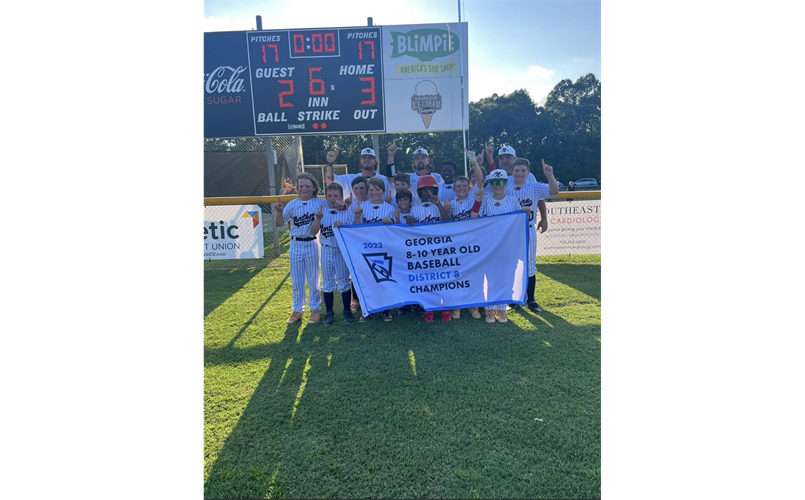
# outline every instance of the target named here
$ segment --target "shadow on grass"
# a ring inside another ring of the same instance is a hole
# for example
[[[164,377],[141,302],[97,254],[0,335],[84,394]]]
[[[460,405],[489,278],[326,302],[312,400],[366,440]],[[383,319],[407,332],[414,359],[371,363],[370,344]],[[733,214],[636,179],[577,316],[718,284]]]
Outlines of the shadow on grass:
[[[537,329],[519,328],[514,324],[491,325],[463,316],[458,324],[426,324],[416,315],[395,318],[393,323],[376,322],[356,325],[335,341],[328,339],[329,328],[304,322],[286,326],[280,343],[242,348],[229,346],[204,351],[206,364],[245,363],[271,357],[271,361],[233,429],[226,436],[209,468],[204,487],[204,498],[271,498],[309,495],[338,498],[394,492],[398,495],[460,496],[470,490],[453,476],[464,469],[480,470],[493,459],[462,452],[456,460],[468,462],[465,466],[456,465],[429,470],[430,460],[444,460],[464,443],[494,452],[490,442],[470,444],[473,439],[452,427],[484,428],[478,421],[495,421],[504,418],[494,404],[473,403],[475,392],[493,389],[496,394],[514,391],[526,375],[512,368],[530,352],[553,352],[575,337],[590,349],[597,349],[595,327],[578,327],[547,311],[538,316],[522,310],[518,314]],[[455,412],[450,419],[436,408],[436,401],[445,401],[444,388],[456,384],[466,387],[466,400],[444,404]],[[490,386],[484,377],[467,382],[478,370],[511,373],[510,377]],[[424,435],[406,440],[403,435],[384,435],[387,430],[408,426]],[[515,458],[525,451],[518,448],[503,454],[506,467],[518,464]],[[398,461],[380,460],[375,463],[371,457],[378,452],[398,457]],[[388,482],[388,475],[396,475],[413,490]],[[510,495],[524,495],[518,488],[501,486]],[[528,474],[551,474],[536,465]],[[435,473],[437,486],[421,478]],[[535,337],[510,335],[516,328]],[[567,391],[578,390],[570,382],[553,381],[560,386],[571,384]],[[451,437],[442,437],[440,426],[447,426]],[[561,366],[567,358],[552,359],[553,366]],[[533,381],[535,390],[544,391],[542,382]],[[330,371],[330,355],[339,366]],[[549,351],[542,351],[544,340],[550,341]],[[395,363],[388,364],[389,352],[394,354]],[[474,417],[471,412],[482,412],[484,417]],[[530,482],[520,477],[519,487]],[[552,434],[548,439],[564,441]],[[386,411],[377,409],[387,403]]]
[[[596,264],[587,265],[581,264],[538,264],[538,272],[554,280],[594,298],[600,302],[601,298],[601,266]],[[539,302],[539,278],[537,281],[537,299]]]
[[[280,257],[287,257],[290,241],[287,233],[280,235],[280,241],[281,253],[279,257],[276,256],[273,247],[273,243],[265,248],[265,259],[233,259],[205,261],[204,266],[204,315],[206,316],[241,289],[263,269],[272,267],[272,263]]]

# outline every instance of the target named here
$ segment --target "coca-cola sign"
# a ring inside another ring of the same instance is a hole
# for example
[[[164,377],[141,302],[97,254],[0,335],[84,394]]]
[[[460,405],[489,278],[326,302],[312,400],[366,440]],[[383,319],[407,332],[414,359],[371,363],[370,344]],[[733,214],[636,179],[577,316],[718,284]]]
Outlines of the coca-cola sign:
[[[246,92],[244,78],[240,77],[248,68],[244,66],[239,66],[235,68],[231,66],[220,66],[210,72],[205,74],[206,83],[205,84],[205,91],[208,93],[231,93]]]

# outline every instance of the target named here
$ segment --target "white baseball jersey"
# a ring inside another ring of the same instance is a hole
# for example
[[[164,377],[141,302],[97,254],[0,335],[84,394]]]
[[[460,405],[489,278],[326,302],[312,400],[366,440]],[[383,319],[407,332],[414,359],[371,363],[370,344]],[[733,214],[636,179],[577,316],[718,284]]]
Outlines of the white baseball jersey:
[[[296,241],[296,237],[310,237],[310,227],[315,218],[315,214],[321,206],[326,208],[326,203],[323,199],[315,198],[303,202],[297,198],[288,203],[283,212],[283,220],[285,224],[292,222],[290,234],[292,238],[289,250],[290,270],[293,302],[292,311],[297,312],[304,312],[305,296],[305,284],[306,280],[309,288],[308,306],[310,310],[320,310],[321,304],[321,298],[319,280],[319,245],[318,240],[304,241]]]
[[[335,238],[333,229],[335,221],[340,221],[345,225],[354,224],[354,211],[333,209],[325,207],[320,225],[321,243],[321,256],[322,290],[326,293],[333,292],[337,289],[341,294],[351,289],[349,270]]]
[[[394,220],[394,209],[391,204],[384,202],[377,204],[373,204],[370,200],[361,204],[363,212],[361,219],[361,224],[378,223],[382,223],[382,219],[387,217]]]
[[[422,223],[441,222],[442,220],[439,209],[435,204],[428,202],[422,202],[412,207],[410,215],[418,222]]]
[[[536,182],[527,182],[520,186],[513,186],[512,194],[519,202],[521,207],[530,207],[529,220],[529,276],[534,276],[537,270],[536,263],[537,234],[536,230],[537,206],[537,201],[548,198],[554,198],[550,194],[550,187],[548,184]]]
[[[469,219],[470,217],[471,210],[476,200],[474,192],[471,196],[467,196],[464,201],[459,201],[457,197],[450,200],[451,207],[449,212],[453,218],[453,220],[462,220]]]
[[[521,210],[520,205],[518,200],[512,196],[507,195],[501,200],[496,200],[490,196],[484,198],[479,211],[479,215],[482,217],[503,214]]]

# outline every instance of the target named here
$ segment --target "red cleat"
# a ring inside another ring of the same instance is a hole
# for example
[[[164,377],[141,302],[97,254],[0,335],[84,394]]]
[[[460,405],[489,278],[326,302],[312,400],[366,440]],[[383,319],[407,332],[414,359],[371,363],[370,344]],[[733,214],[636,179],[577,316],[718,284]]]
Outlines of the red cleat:
[[[425,322],[433,322],[434,318],[434,313],[432,312],[425,312],[425,318],[424,316]]]
[[[441,318],[443,323],[450,322],[451,320],[451,311],[449,310],[445,310],[441,311]]]

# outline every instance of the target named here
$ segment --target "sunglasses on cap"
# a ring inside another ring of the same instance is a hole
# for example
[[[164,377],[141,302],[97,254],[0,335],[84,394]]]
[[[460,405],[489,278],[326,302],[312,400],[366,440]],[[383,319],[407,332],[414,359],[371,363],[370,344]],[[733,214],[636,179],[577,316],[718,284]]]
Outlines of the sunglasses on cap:
[[[508,179],[494,179],[489,181],[489,184],[494,187],[501,187],[506,185],[508,181]]]

